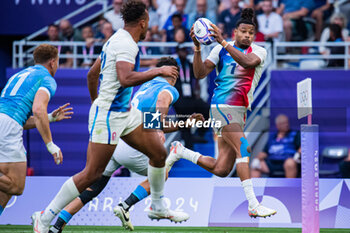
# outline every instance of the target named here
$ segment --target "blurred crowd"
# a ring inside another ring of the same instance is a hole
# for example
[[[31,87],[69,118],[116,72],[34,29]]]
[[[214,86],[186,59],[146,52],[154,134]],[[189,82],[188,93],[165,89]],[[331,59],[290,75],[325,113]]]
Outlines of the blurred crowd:
[[[243,9],[248,7],[255,9],[256,36],[254,41],[274,43],[280,41],[320,41],[321,45],[316,49],[318,55],[345,54],[345,47],[323,46],[322,43],[331,41],[336,42],[349,41],[350,19],[350,1],[342,0],[142,0],[147,6],[150,18],[148,31],[144,42],[177,42],[178,46],[174,48],[140,46],[140,54],[145,55],[174,54],[180,67],[180,76],[175,86],[180,94],[180,98],[174,107],[177,114],[188,115],[194,112],[201,113],[208,119],[210,92],[210,83],[216,75],[214,71],[205,79],[199,80],[194,79],[192,63],[188,56],[193,51],[180,45],[185,42],[190,42],[189,32],[193,24],[198,18],[205,17],[220,28],[226,40],[234,40],[234,29]],[[121,14],[121,8],[124,0],[113,0],[113,9],[100,16],[97,20],[78,28],[74,28],[69,20],[61,20],[59,24],[49,26],[46,40],[53,41],[84,41],[84,46],[79,46],[76,52],[79,56],[77,63],[78,67],[89,68],[92,64],[102,49],[102,45],[119,29],[123,27],[124,23]],[[290,130],[287,116],[281,115],[276,120],[276,125],[278,132],[271,135],[263,151],[259,153],[252,162],[252,177],[258,177],[262,175],[296,177],[300,174],[300,137],[298,132]],[[193,148],[194,142],[205,143],[205,130],[192,131],[185,129],[180,131],[186,147]],[[73,58],[60,58],[60,68],[69,68],[73,66]],[[344,59],[328,60],[328,67],[344,67]],[[60,54],[73,54],[73,47],[66,46],[58,46]],[[149,67],[155,65],[156,59],[141,59],[141,66]],[[203,59],[207,56],[211,49],[202,48]],[[183,86],[190,86],[187,91],[183,92]],[[288,53],[294,52],[287,49]]]
[[[243,9],[248,7],[255,9],[256,34],[255,41],[260,42],[267,41],[273,43],[277,41],[319,41],[323,42],[332,41],[347,41],[349,37],[349,29],[348,18],[350,14],[350,1],[338,0],[142,0],[147,6],[150,18],[148,31],[144,42],[177,42],[179,46],[172,48],[139,46],[141,55],[173,54],[176,58],[180,67],[180,76],[176,85],[181,97],[175,107],[177,114],[188,114],[189,110],[199,112],[208,117],[210,94],[212,90],[210,82],[216,76],[214,71],[207,78],[198,81],[194,77],[192,63],[189,55],[192,53],[191,49],[181,46],[182,43],[191,41],[189,32],[193,24],[198,18],[205,17],[218,26],[227,40],[234,40],[234,29]],[[121,8],[124,0],[112,0],[113,8],[102,15],[96,20],[88,23],[79,28],[74,28],[69,20],[63,18],[58,25],[49,25],[46,41],[83,41],[84,46],[78,46],[75,52],[79,57],[76,61],[77,67],[89,68],[92,64],[102,49],[102,45],[112,36],[114,32],[123,27],[124,23],[121,14]],[[190,130],[183,130],[181,133],[187,147],[192,148],[194,141],[206,142],[203,136],[205,132],[197,131],[196,138]],[[321,46],[317,49],[319,54],[345,54],[345,47],[337,47]],[[73,66],[73,57],[60,57],[60,68],[69,68]],[[73,54],[74,48],[70,46],[58,46],[59,53],[64,55]],[[156,59],[141,59],[141,66],[150,67],[155,65]],[[328,66],[344,66],[344,59],[329,60]],[[210,48],[202,48],[202,58],[205,59],[209,52]],[[191,86],[188,92],[181,94],[184,85]]]
[[[234,39],[234,29],[243,8],[249,7],[255,10],[255,21],[257,26],[256,41],[267,41],[271,42],[280,41],[319,41],[323,42],[332,41],[338,42],[349,40],[349,33],[350,1],[339,0],[209,0],[142,0],[147,5],[150,18],[149,28],[145,42],[176,42],[180,44],[184,42],[190,41],[189,32],[194,22],[199,18],[204,17],[209,19],[221,29],[227,40]],[[85,41],[87,46],[79,49],[78,53],[84,57],[77,62],[79,67],[90,67],[93,61],[92,54],[98,54],[102,48],[101,45],[116,31],[124,26],[120,11],[124,0],[113,0],[113,8],[100,17],[97,21],[79,28],[74,28],[69,20],[64,19],[57,25],[50,25],[47,33],[49,41]],[[160,50],[154,47],[143,47],[139,50],[144,54],[176,53],[177,49],[167,50]],[[344,48],[321,46],[318,53],[323,54],[344,54]],[[72,67],[72,59],[61,59],[61,67]],[[60,54],[72,54],[72,48],[67,47],[60,49]],[[329,66],[344,66],[344,61],[334,60]],[[144,65],[149,66],[155,62],[144,62]]]

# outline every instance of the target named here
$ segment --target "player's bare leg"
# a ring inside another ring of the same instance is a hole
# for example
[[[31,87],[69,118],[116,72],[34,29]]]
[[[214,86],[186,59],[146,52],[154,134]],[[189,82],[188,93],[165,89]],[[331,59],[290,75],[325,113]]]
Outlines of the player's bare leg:
[[[125,142],[137,150],[138,150],[149,157],[148,176],[150,187],[152,202],[150,211],[148,212],[148,216],[152,219],[168,219],[172,221],[179,222],[187,220],[189,217],[187,213],[181,212],[176,212],[165,208],[163,204],[162,199],[166,175],[165,161],[167,156],[167,153],[162,143],[156,130],[145,130],[141,125],[128,135],[121,137]]]
[[[87,153],[87,159],[85,168],[80,173],[76,174],[73,178],[75,184],[77,188],[80,193],[93,184],[96,180],[100,178],[114,152],[116,145],[101,144],[97,143],[89,142]]]
[[[0,163],[0,191],[1,191],[8,194],[15,195],[21,195],[24,189],[25,184],[26,170],[26,162],[16,162],[14,163]]]
[[[180,158],[184,158],[193,162],[216,175],[223,177],[228,175],[232,169],[235,160],[236,158],[236,166],[237,172],[241,180],[246,197],[249,203],[248,212],[251,217],[263,217],[270,216],[276,213],[276,211],[262,206],[257,200],[253,190],[253,186],[250,177],[249,163],[250,149],[240,125],[235,123],[227,125],[222,129],[222,138],[218,139],[219,147],[219,153],[218,160],[209,156],[203,156],[198,153],[185,148],[179,143],[174,144],[174,152],[177,150],[177,153],[170,153],[173,161],[177,160]]]
[[[57,233],[62,231],[67,223],[68,223],[73,216],[74,215],[90,201],[101,193],[107,184],[110,179],[110,176],[106,175],[102,175],[100,179],[98,179],[95,183],[85,190],[76,198],[63,209],[60,213],[55,223],[50,229],[49,233]]]
[[[40,212],[33,213],[34,229],[37,224],[41,229],[48,228],[51,222],[56,215],[69,203],[74,199],[83,191],[96,181],[102,174],[114,151],[116,145],[111,145],[95,143],[89,142],[87,153],[87,160],[85,168],[79,173],[67,180],[63,185],[58,193],[45,210],[43,214],[40,217]]]
[[[26,162],[17,162],[13,163],[0,163],[0,215],[6,206],[12,195],[21,195],[24,189],[25,184],[26,170]]]
[[[110,176],[103,175],[101,178],[83,192],[81,193],[79,197],[75,199],[70,203],[61,211],[59,216],[55,224],[50,229],[49,233],[54,233],[61,232],[72,217],[74,215],[86,204],[100,193],[108,183]],[[130,219],[128,210],[134,205],[150,194],[150,186],[147,178],[146,180],[142,181],[139,185],[134,191],[126,200],[118,205],[114,209],[115,214],[119,217],[123,224],[126,229],[132,230],[134,229]]]

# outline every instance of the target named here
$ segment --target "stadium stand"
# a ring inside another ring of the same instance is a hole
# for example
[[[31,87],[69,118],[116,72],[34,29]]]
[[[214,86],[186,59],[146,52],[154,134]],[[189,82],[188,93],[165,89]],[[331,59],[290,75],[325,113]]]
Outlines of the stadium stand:
[[[248,139],[253,148],[253,152],[261,150],[270,127],[268,122],[261,127],[258,122],[267,122],[268,118],[273,119],[275,112],[265,109],[287,107],[278,105],[279,101],[288,102],[291,106],[295,106],[295,93],[284,87],[286,81],[291,89],[292,83],[286,79],[291,76],[300,78],[312,75],[315,81],[315,102],[330,106],[336,101],[337,107],[342,108],[349,105],[348,97],[340,98],[337,94],[345,88],[344,82],[348,82],[349,73],[350,53],[349,32],[346,28],[346,19],[349,1],[326,1],[322,4],[313,5],[311,0],[307,7],[307,12],[303,17],[317,19],[316,23],[308,20],[298,21],[298,25],[307,33],[300,38],[295,38],[300,42],[285,42],[285,36],[278,35],[279,40],[259,44],[267,48],[269,60],[266,65],[264,74],[256,91],[252,112],[248,114],[246,129]],[[88,67],[85,61],[96,59],[99,55],[98,49],[94,49],[88,60],[83,52],[91,40],[79,41],[79,34],[83,28],[93,28],[95,35],[93,42],[95,48],[101,46],[111,34],[111,25],[116,28],[115,22],[108,22],[110,14],[118,11],[117,6],[122,0],[97,0],[88,3],[81,7],[74,8],[60,17],[44,23],[50,26],[49,30],[57,29],[56,25],[62,26],[62,22],[71,21],[74,34],[76,39],[65,41],[49,35],[48,39],[40,40],[45,37],[48,27],[38,28],[32,28],[31,34],[24,39],[14,41],[11,53],[7,51],[7,57],[12,56],[12,69],[8,69],[6,75],[7,79],[18,69],[33,64],[31,56],[35,47],[46,40],[62,49],[60,54],[64,64],[58,72],[56,77],[59,88],[52,103],[54,108],[65,101],[70,101],[75,109],[75,116],[63,126],[53,126],[58,138],[57,143],[62,145],[62,149],[66,152],[66,164],[60,169],[55,168],[50,162],[48,158],[36,131],[27,132],[27,143],[31,166],[35,168],[35,175],[69,175],[79,170],[83,166],[85,159],[85,151],[88,135],[86,122],[90,105],[86,85],[86,76],[87,70],[81,67]],[[171,19],[174,14],[180,13],[186,33],[188,29],[187,20],[191,21],[207,13],[207,17],[212,17],[214,9],[218,21],[222,28],[227,28],[231,30],[234,25],[225,25],[225,15],[240,12],[241,8],[252,4],[241,1],[220,1],[221,16],[216,5],[209,3],[207,12],[197,11],[195,4],[200,5],[203,1],[187,1],[187,6],[182,6],[186,1],[155,1],[146,0],[152,20],[147,40],[139,44],[142,52],[141,59],[150,60],[169,55],[176,57],[176,47],[192,47],[192,43],[183,43],[179,44],[173,39],[166,38],[165,43],[161,42],[161,31],[164,25],[172,30]],[[326,99],[320,93],[327,84],[328,76],[324,75],[324,71],[305,72],[301,71],[290,71],[298,69],[326,69],[331,60],[342,60],[333,68],[346,70],[332,72],[332,89],[328,89],[330,96],[338,96]],[[322,132],[320,140],[321,148],[332,146],[343,146],[348,147],[348,136],[342,133]],[[211,176],[203,170],[185,162],[178,162],[170,175],[177,176]],[[215,156],[215,140],[212,133],[205,133],[206,143],[194,143],[194,150]],[[329,42],[329,31],[328,27],[338,17],[343,17],[342,26],[342,42]],[[291,18],[286,16],[286,12],[297,10],[294,5],[283,12],[276,2],[272,1],[275,10],[286,22]],[[214,77],[208,77],[207,98],[203,100],[207,102],[214,86],[212,81]],[[247,1],[256,3],[252,6],[261,12],[262,1]],[[326,53],[333,48],[339,48],[343,50],[339,53]],[[171,139],[179,138],[179,134],[169,135],[167,142]],[[72,129],[71,134],[67,135],[63,132],[65,128]],[[285,7],[294,1],[282,1]],[[191,61],[192,52],[189,48],[188,60]],[[288,69],[289,71],[270,71],[277,69]],[[1,79],[0,87],[7,80]],[[227,36],[231,36],[231,31],[227,32]],[[285,96],[281,101],[280,95]],[[270,130],[274,130],[273,123]],[[61,26],[60,33],[64,31]],[[10,31],[8,35],[14,34]],[[330,17],[332,11],[334,15]],[[65,63],[71,61],[69,65]]]

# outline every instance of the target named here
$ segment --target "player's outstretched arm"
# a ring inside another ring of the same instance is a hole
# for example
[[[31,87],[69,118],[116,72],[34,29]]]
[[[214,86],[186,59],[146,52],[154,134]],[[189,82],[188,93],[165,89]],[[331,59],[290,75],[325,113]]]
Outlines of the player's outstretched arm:
[[[71,117],[73,114],[73,108],[68,106],[70,106],[70,103],[66,103],[53,111],[49,114],[48,115],[48,116],[50,123],[53,122],[57,122],[61,121],[65,119],[71,119]]]
[[[201,56],[201,49],[200,44],[195,37],[194,31],[194,27],[192,26],[190,33],[190,35],[195,46],[194,52],[193,65],[193,69],[194,75],[197,79],[201,79],[206,77],[215,67],[215,65],[211,62],[208,60],[207,60],[203,63]]]
[[[67,103],[63,105],[56,109],[48,115],[48,116],[50,123],[53,122],[57,122],[66,119],[70,119],[73,112],[72,113],[73,108],[71,107],[67,107],[71,104],[69,103]],[[35,128],[36,128],[35,122],[34,120],[34,116],[31,116],[26,122],[24,126],[23,127],[24,130]]]
[[[143,72],[139,72],[133,71],[134,67],[134,64],[124,61],[120,61],[116,63],[117,75],[118,78],[120,83],[123,87],[127,87],[136,86],[141,84],[154,78],[158,76],[169,77],[170,77],[176,80],[178,76],[178,72],[176,67],[174,66],[164,66],[157,68],[151,69],[147,71]]]
[[[34,117],[34,121],[37,128],[42,138],[46,145],[48,150],[54,157],[56,164],[58,164],[62,163],[63,157],[60,148],[53,143],[52,138],[51,131],[49,125],[49,121],[47,112],[47,108],[49,100],[49,96],[47,92],[43,90],[38,90],[35,96],[32,109]]]
[[[97,98],[98,94],[98,86],[100,71],[101,64],[101,60],[99,57],[94,63],[90,69],[87,76],[87,83],[90,95],[91,101],[92,103]]]
[[[249,68],[253,68],[257,66],[261,63],[261,61],[259,57],[253,53],[245,54],[241,52],[229,44],[224,39],[220,30],[215,24],[211,24],[212,28],[208,30],[212,31],[212,35],[216,40],[217,42],[223,46],[235,61],[245,69]]]

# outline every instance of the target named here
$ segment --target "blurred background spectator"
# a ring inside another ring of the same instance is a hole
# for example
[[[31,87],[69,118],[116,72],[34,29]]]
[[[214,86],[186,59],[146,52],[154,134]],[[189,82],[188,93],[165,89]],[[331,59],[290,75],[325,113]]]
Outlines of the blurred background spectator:
[[[101,32],[103,36],[103,38],[102,42],[104,43],[108,41],[108,40],[114,33],[113,27],[111,23],[107,21],[107,22],[104,23],[101,27]]]
[[[237,22],[240,18],[241,12],[241,10],[239,6],[239,0],[231,0],[231,7],[221,12],[218,18],[218,26],[221,30],[223,32],[223,36],[227,39],[227,38],[231,37],[232,34]]]
[[[62,19],[59,24],[60,34],[59,39],[60,37],[60,41],[82,41],[83,39],[79,30],[78,29],[74,29],[72,25],[69,20],[65,19]],[[64,59],[64,57],[61,61],[60,66],[62,68],[71,68],[73,65],[73,58],[68,58]],[[73,51],[73,47],[69,46],[62,46],[60,50],[60,54],[72,55]]]
[[[160,41],[160,36],[158,31],[159,29],[159,21],[157,13],[154,8],[152,4],[151,0],[142,0],[146,6],[148,10],[149,16],[149,27],[151,30],[151,35],[155,41]]]
[[[173,5],[173,0],[152,0],[152,5],[157,9],[156,11],[159,18],[159,28],[161,28],[162,29],[165,23],[169,17],[170,16],[176,11],[176,8],[174,4]]]
[[[48,26],[47,35],[47,40],[50,41],[59,41],[59,27],[57,25],[53,24],[52,24]]]
[[[109,11],[104,14],[104,18],[105,18],[110,22],[111,22],[113,26],[113,30],[116,31],[119,29],[124,27],[124,22],[123,20],[120,12],[122,4],[123,4],[123,0],[113,0],[113,9]]]
[[[219,15],[225,10],[230,8],[231,6],[231,0],[221,0],[218,7],[217,11],[218,15]]]
[[[311,12],[314,7],[314,0],[282,0],[280,6],[277,10],[277,13],[281,15],[283,19],[284,30],[285,36],[285,41],[290,41],[292,40],[297,41],[301,41],[306,39],[308,35],[307,27],[304,21],[304,17],[305,17]]]
[[[259,23],[256,16],[255,16],[253,20],[253,21],[255,24],[255,37],[254,41],[257,42],[263,42],[265,41],[265,37],[264,34],[258,29],[260,28]]]
[[[140,46],[139,47],[139,51],[141,55],[149,55],[160,54],[161,52],[159,48],[160,47],[150,47],[142,45]],[[145,67],[154,67],[156,64],[158,60],[156,59],[141,59],[140,62],[140,66]],[[152,30],[149,28],[146,34],[146,36],[144,40],[142,41],[147,42],[154,42],[154,40],[152,36]]]
[[[277,132],[271,134],[265,147],[263,151],[258,154],[256,158],[254,158],[251,164],[251,168],[252,177],[261,177],[262,174],[268,174],[271,176],[279,176],[282,174],[287,178],[296,178],[298,174],[298,170],[300,166],[300,132],[291,130],[289,126],[289,118],[285,115],[281,114],[276,117],[275,121],[277,130]]]
[[[329,27],[330,33],[330,37],[328,41],[333,42],[343,42],[342,29],[338,24],[331,24]],[[345,49],[344,46],[330,46],[329,49],[331,55],[336,55],[343,54],[345,53]],[[328,66],[329,67],[344,67],[344,59],[329,59]]]
[[[324,22],[325,21],[331,16],[334,10],[333,4],[334,2],[334,0],[315,0],[316,8],[312,13],[311,16],[316,21],[315,26],[315,41],[319,41],[320,39],[321,33],[323,28]]]
[[[254,9],[255,4],[255,0],[241,0],[239,4],[241,8],[252,8]]]
[[[282,37],[283,29],[283,21],[281,16],[273,11],[273,9],[272,0],[265,0],[261,1],[261,8],[263,12],[263,13],[257,16],[257,20],[259,25],[259,31],[264,34],[264,37],[265,41],[280,41]]]
[[[174,0],[174,5],[175,3],[176,10],[173,14],[169,16],[165,23],[163,27],[163,29],[167,31],[171,30],[176,26],[174,25],[173,24],[173,16],[176,15],[180,15],[181,17],[181,25],[186,28],[188,24],[188,15],[184,13],[184,11],[186,4],[186,0]]]
[[[216,24],[216,12],[212,10],[208,10],[207,1],[208,0],[197,0],[196,3],[196,9],[192,12],[189,15],[188,23],[187,28],[190,29],[196,20],[200,18],[205,18],[209,19],[212,23]]]
[[[186,9],[185,7],[185,12],[186,14],[190,14],[196,12],[197,10],[197,0],[187,0]],[[214,12],[215,15],[218,11],[218,1],[216,1],[206,0],[207,10],[207,11]],[[216,19],[216,14],[215,16],[215,21]]]
[[[94,54],[98,54],[102,51],[102,46],[98,45],[97,47],[95,44],[95,40],[92,26],[89,25],[82,28],[82,36],[84,40],[86,45],[82,47],[78,47],[78,53],[79,55],[83,55],[83,58],[79,59],[78,60],[78,66],[84,68],[88,68],[94,63],[95,59],[93,58]]]
[[[60,40],[63,41],[81,41],[83,40],[81,36],[81,34],[78,29],[74,29],[72,25],[69,20],[65,19],[64,19],[59,22],[60,35]]]
[[[162,41],[165,42],[171,42],[175,41],[175,31],[181,28],[184,30],[185,34],[185,41],[190,41],[189,32],[189,31],[187,28],[183,27],[182,20],[182,15],[178,13],[172,15],[172,27],[168,27],[168,29],[166,29],[164,28],[161,33],[162,35]]]
[[[346,27],[347,23],[347,18],[341,13],[335,13],[331,16],[330,23],[332,24],[336,24],[340,26],[342,30],[341,29],[342,38],[346,41],[349,35],[349,31]],[[330,37],[330,29],[331,28],[327,27],[322,31],[320,42],[325,42],[329,41]],[[330,54],[330,50],[323,46],[320,46],[319,51],[322,54],[326,54],[324,55]]]
[[[52,42],[59,41],[59,26],[55,25],[56,24],[52,24],[48,26],[47,35],[46,41],[47,40]],[[70,57],[70,59],[60,57],[59,62],[60,67],[71,67],[73,63],[73,61]],[[68,54],[72,54],[72,52],[68,46],[63,46],[59,45],[57,47],[59,56],[60,55],[64,54],[64,55]]]
[[[98,24],[95,24],[94,30],[95,34],[95,38],[98,39],[103,40],[104,38],[104,36],[102,32],[102,27],[104,23],[108,22],[108,20],[103,17],[100,17],[97,23]]]

